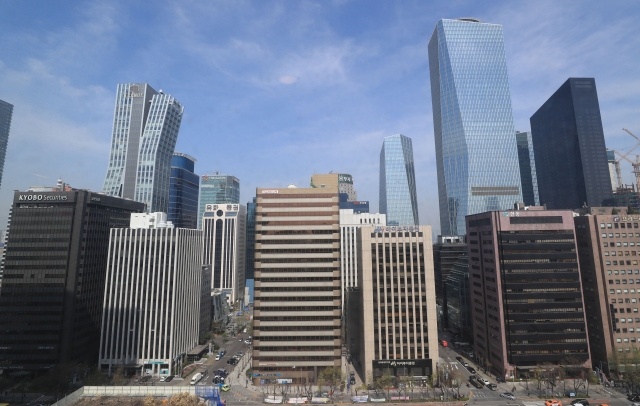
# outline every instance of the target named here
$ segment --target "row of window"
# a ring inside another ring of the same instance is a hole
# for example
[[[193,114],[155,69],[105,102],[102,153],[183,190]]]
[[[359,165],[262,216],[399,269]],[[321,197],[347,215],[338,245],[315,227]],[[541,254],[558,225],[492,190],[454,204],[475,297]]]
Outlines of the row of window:
[[[609,229],[613,227],[614,228],[632,228],[632,223],[607,223],[606,226]],[[605,223],[601,223],[599,228],[603,229],[605,228]],[[639,227],[638,223],[633,223],[633,228],[637,228]]]
[[[640,237],[640,233],[620,233],[607,233],[603,233],[601,234],[602,238],[614,238],[614,234],[616,238],[630,238],[635,236],[636,237]]]

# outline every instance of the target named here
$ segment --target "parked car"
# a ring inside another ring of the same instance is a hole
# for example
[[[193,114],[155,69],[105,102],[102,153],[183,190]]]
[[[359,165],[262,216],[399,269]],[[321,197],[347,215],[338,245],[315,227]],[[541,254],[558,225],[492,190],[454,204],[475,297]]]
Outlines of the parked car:
[[[166,377],[165,382],[171,382],[173,380],[174,376],[170,375]]]
[[[631,394],[626,398],[630,401],[635,402],[640,401],[640,394]]]
[[[487,379],[480,377],[477,379],[481,382],[486,386],[488,386],[490,383]]]
[[[221,359],[222,357],[222,355],[220,354],[216,354],[215,359],[215,361],[217,361]]]
[[[476,371],[473,367],[469,366],[466,367],[466,368],[471,374],[475,374],[476,372]]]
[[[351,377],[350,380],[350,385],[354,385],[356,384],[356,380],[355,377]]]
[[[230,386],[228,384],[224,384],[223,386],[222,384],[221,390],[225,392],[230,390]]]
[[[507,392],[504,392],[500,394],[501,397],[506,398],[510,400],[515,400],[515,395],[511,393]]]
[[[496,384],[492,383],[488,383],[490,384],[486,385],[490,390],[494,390],[494,392],[498,388]]]
[[[217,375],[215,375],[212,380],[213,385],[214,384],[217,384],[224,383],[225,378],[221,376]]]
[[[243,352],[239,351],[235,353],[236,357],[241,357],[243,356]]]
[[[245,344],[247,345],[251,345],[252,343],[252,341],[248,339],[246,341],[245,339]]]
[[[458,357],[457,355],[456,360],[462,363],[463,362],[463,358],[459,356]]]
[[[238,361],[236,358],[232,358],[228,360],[226,364],[235,365],[239,362]]]
[[[560,400],[552,399],[550,400],[546,400],[545,402],[545,406],[562,406],[562,402]]]

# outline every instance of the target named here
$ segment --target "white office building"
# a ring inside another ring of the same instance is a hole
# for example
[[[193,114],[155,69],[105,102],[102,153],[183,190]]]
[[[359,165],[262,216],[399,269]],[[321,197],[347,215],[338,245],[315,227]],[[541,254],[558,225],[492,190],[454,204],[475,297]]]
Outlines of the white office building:
[[[201,265],[202,231],[198,230],[166,227],[164,223],[147,222],[148,227],[111,229],[101,331],[99,362],[101,369],[113,371],[121,366],[131,372],[166,375],[177,373],[184,355],[198,344],[200,326],[203,270]],[[153,212],[148,218],[159,218]],[[139,216],[133,223],[139,226]]]
[[[183,114],[185,108],[171,95],[155,90],[145,83],[118,84],[117,89],[112,135],[110,158],[102,192],[108,195],[126,198],[147,204],[147,212],[168,212],[171,164]]]
[[[386,214],[379,214],[363,213],[355,214],[353,209],[339,209],[340,231],[341,259],[341,281],[342,291],[341,296],[342,310],[345,311],[345,290],[349,288],[357,287],[358,276],[357,275],[358,260],[357,239],[357,230],[364,225],[379,226],[386,226]]]
[[[228,293],[229,304],[233,306],[238,301],[242,301],[244,297],[245,281],[246,226],[246,207],[238,204],[206,204],[202,220],[203,230],[203,240],[202,263],[212,264],[212,282],[211,289],[221,289]]]

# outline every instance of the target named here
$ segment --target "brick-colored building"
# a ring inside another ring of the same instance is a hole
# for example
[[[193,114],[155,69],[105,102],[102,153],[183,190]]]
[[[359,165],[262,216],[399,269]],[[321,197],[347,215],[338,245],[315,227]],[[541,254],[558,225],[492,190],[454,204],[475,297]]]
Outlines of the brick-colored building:
[[[523,375],[540,365],[562,363],[569,359],[577,359],[585,366],[591,366],[589,351],[580,273],[574,229],[573,212],[568,210],[545,210],[541,207],[531,207],[519,210],[520,206],[513,210],[487,212],[466,217],[470,280],[470,294],[475,353],[480,364],[487,364],[492,372],[499,376],[511,378],[517,368],[517,376]]]

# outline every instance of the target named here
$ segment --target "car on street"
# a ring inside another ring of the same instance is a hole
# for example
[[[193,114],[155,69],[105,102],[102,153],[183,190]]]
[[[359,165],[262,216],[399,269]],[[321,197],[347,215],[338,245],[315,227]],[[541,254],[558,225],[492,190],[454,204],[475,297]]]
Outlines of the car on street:
[[[221,376],[217,375],[215,375],[212,380],[212,383],[215,384],[219,384],[224,383],[225,378]]]
[[[229,374],[228,373],[225,369],[219,369],[215,371],[215,374],[220,376],[224,378],[225,377]]]
[[[217,361],[221,359],[222,357],[222,355],[220,354],[216,354],[215,359],[215,361]]]
[[[487,379],[480,377],[477,379],[481,382],[486,386],[488,386],[490,383]]]
[[[350,380],[350,385],[354,385],[356,384],[356,380],[355,377],[351,377]]]
[[[462,365],[466,368],[468,368],[470,365],[465,361],[460,361]]]
[[[236,352],[235,356],[237,357],[241,357],[243,356],[243,352],[239,351],[237,352]]]
[[[611,406],[608,404],[599,404],[596,406]]]
[[[167,376],[165,380],[165,382],[171,382],[173,380],[174,376],[170,375],[171,376]]]
[[[228,384],[224,384],[223,386],[222,384],[221,390],[225,392],[229,391],[230,390],[230,386]]]
[[[502,397],[511,400],[515,400],[515,396],[511,393],[507,392],[504,392],[499,395]]]
[[[634,402],[629,406],[640,406],[640,403],[638,402]]]
[[[252,341],[248,339],[246,341],[245,339],[245,344],[247,345],[251,345],[252,343]]]
[[[545,406],[562,406],[562,402],[560,400],[552,399],[550,400],[545,400]]]
[[[471,374],[475,374],[476,372],[476,371],[473,367],[469,366],[466,367],[466,368]]]
[[[576,406],[589,406],[589,403],[587,399],[574,399],[571,403],[571,405]]]
[[[489,389],[494,391],[498,388],[496,384],[492,383],[490,383],[486,385]]]
[[[226,364],[235,365],[239,362],[238,361],[236,358],[232,358],[228,360]]]
[[[463,358],[459,356],[458,357],[457,355],[456,360],[462,363],[463,362]]]
[[[634,402],[640,401],[640,394],[631,394],[627,396],[627,398],[628,400]]]

